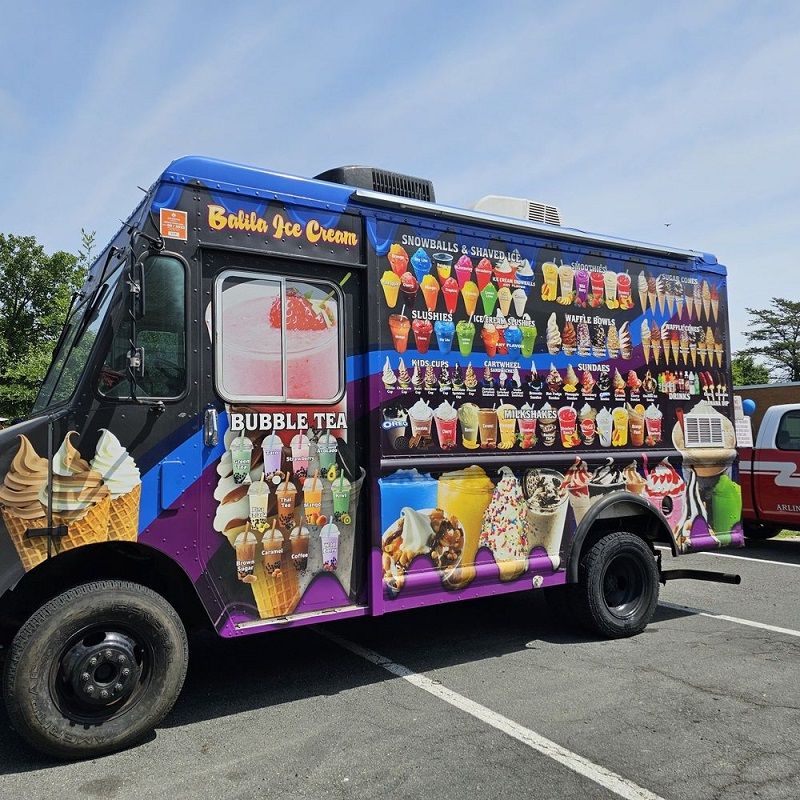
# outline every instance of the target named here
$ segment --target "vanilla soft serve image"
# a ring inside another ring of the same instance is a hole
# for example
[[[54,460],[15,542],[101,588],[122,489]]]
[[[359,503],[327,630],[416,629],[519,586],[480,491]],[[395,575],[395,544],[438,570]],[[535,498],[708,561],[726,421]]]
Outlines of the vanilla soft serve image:
[[[101,429],[101,435],[96,447],[95,455],[91,462],[91,469],[100,474],[111,495],[109,526],[109,539],[136,540],[138,533],[138,527],[141,486],[140,472],[133,459],[114,434],[106,429]]]

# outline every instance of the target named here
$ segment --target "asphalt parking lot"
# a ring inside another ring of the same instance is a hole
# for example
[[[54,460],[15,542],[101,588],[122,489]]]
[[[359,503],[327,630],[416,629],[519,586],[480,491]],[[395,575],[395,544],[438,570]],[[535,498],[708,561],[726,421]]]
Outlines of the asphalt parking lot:
[[[800,782],[800,540],[774,540],[722,555],[697,555],[680,559],[680,566],[741,573],[741,587],[681,580],[663,587],[657,615],[645,634],[624,641],[603,641],[562,629],[539,594],[509,596],[332,625],[231,642],[196,637],[187,683],[175,709],[150,740],[129,751],[81,764],[59,764],[39,758],[17,742],[4,715],[0,719],[0,796],[11,798],[370,798],[454,798],[496,796],[507,798],[799,798]],[[343,641],[336,642],[321,634],[328,630]]]

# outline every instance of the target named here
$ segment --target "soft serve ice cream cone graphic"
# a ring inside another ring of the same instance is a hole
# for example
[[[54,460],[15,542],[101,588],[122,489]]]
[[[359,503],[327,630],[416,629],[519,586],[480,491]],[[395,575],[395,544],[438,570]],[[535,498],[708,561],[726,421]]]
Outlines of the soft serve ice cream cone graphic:
[[[128,540],[133,541],[137,540],[141,487],[140,472],[133,459],[114,434],[105,429],[101,429],[101,435],[97,445],[95,455],[90,464],[92,470],[100,474],[111,496],[108,535],[109,540]]]

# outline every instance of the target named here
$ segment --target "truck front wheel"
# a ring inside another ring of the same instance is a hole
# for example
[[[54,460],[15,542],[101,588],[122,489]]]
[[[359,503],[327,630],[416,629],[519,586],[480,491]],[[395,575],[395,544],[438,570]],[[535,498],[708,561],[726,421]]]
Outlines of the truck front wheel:
[[[183,686],[188,660],[188,646],[184,628],[175,610],[165,599],[146,587],[131,582],[106,580],[74,587],[44,604],[19,630],[10,648],[3,676],[4,699],[10,720],[20,735],[34,748],[61,759],[89,758],[124,748],[142,739],[169,711]]]
[[[581,554],[579,569],[579,584],[573,587],[573,608],[578,621],[585,627],[608,638],[620,638],[635,635],[644,630],[652,617],[658,601],[659,587],[658,569],[654,555],[647,543],[637,536],[627,532],[617,532],[603,537]]]

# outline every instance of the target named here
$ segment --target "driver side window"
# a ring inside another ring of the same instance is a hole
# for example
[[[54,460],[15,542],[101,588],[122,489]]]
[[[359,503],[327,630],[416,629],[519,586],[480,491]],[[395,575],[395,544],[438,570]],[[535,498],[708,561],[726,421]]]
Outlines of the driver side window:
[[[167,256],[155,256],[147,260],[144,270],[145,304],[143,317],[136,321],[136,346],[143,349],[144,373],[136,378],[136,397],[141,398],[166,399],[182,396],[186,386],[186,271],[180,260]],[[98,383],[99,392],[108,397],[119,399],[131,398],[131,389],[127,366],[128,354],[131,348],[132,324],[126,317],[114,332]]]

